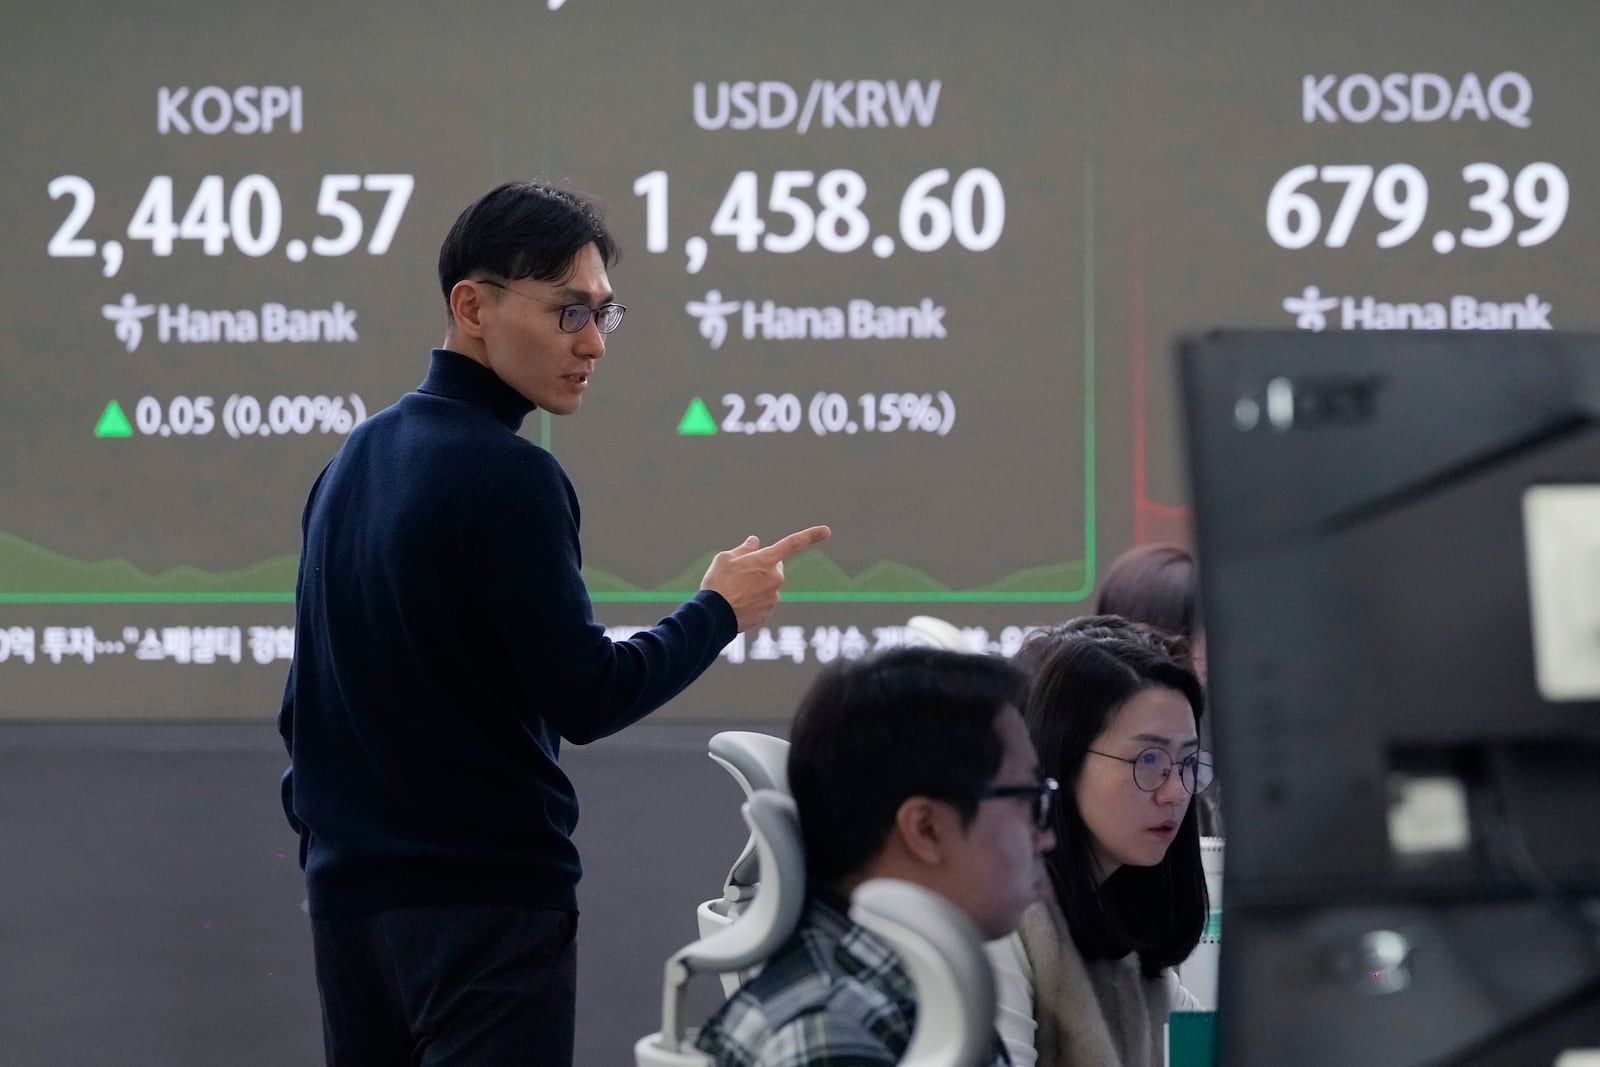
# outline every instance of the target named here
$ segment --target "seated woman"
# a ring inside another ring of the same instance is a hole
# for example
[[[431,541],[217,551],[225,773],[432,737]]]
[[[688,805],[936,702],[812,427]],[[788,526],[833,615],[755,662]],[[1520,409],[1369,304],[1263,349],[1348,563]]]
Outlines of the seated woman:
[[[1206,681],[1206,645],[1199,603],[1199,578],[1195,558],[1180,545],[1159,543],[1139,546],[1125,552],[1110,565],[1101,583],[1096,604],[1096,614],[1120,616],[1131,621],[1148,624],[1166,632],[1186,639],[1186,646],[1174,654],[1195,672],[1203,685]],[[1223,837],[1220,790],[1212,788],[1196,800],[1201,836]],[[1215,708],[1201,729],[1201,745],[1211,750]]]
[[[1182,660],[1181,645],[1151,628],[1110,616],[1092,616],[1034,634],[1017,658],[1036,672],[1023,712],[1044,773],[1061,781],[1060,803],[1053,818],[1058,847],[1045,857],[1050,889],[1025,914],[1017,934],[989,946],[999,985],[998,1028],[1016,1067],[1159,1067],[1163,1062],[1163,1026],[1170,1010],[1200,1010],[1170,968],[1186,959],[1200,940],[1209,910],[1193,796],[1211,783],[1211,758],[1199,748],[1198,723],[1205,703],[1200,682]]]
[[[1148,624],[1166,632],[1186,638],[1188,645],[1183,657],[1204,684],[1206,674],[1205,643],[1199,604],[1198,571],[1194,556],[1180,545],[1158,543],[1137,546],[1121,554],[1107,570],[1101,583],[1096,603],[1096,614],[1120,616],[1131,621]]]

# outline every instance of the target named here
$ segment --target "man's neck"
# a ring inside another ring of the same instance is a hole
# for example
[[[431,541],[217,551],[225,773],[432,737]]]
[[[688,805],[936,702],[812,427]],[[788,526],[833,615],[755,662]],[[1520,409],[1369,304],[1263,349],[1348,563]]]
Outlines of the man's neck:
[[[484,366],[488,366],[486,353],[482,342],[466,335],[453,326],[447,333],[441,347],[466,357]]]

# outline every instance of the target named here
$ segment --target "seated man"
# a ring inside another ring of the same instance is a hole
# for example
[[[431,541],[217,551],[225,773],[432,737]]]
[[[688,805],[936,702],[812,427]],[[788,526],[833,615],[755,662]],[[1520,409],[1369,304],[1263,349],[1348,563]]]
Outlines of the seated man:
[[[889,945],[848,918],[848,896],[863,881],[884,876],[911,882],[942,895],[970,917],[986,940],[1006,936],[1045,886],[1042,855],[1055,845],[1048,823],[1056,783],[1044,779],[1020,712],[1026,679],[1005,660],[925,648],[902,648],[856,662],[839,662],[821,675],[804,698],[793,722],[788,772],[805,846],[809,882],[806,908],[796,931],[754,980],[744,986],[703,1029],[696,1044],[722,1067],[803,1067],[896,1064],[909,1043],[917,1010],[911,977]],[[992,1063],[1009,1063],[996,1036]]]

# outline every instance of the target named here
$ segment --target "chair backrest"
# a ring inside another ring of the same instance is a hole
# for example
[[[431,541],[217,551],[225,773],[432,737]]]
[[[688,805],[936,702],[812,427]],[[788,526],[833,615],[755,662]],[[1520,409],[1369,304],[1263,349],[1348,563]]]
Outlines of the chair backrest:
[[[852,896],[851,918],[887,941],[903,960],[914,984],[918,1006],[916,1024],[900,1067],[977,1067],[993,1054],[996,994],[994,974],[983,949],[981,935],[970,919],[946,899],[917,885],[893,879],[874,879],[860,885]]]
[[[711,1062],[688,1046],[680,1015],[685,986],[694,974],[745,970],[767,958],[785,943],[796,928],[804,907],[806,884],[804,856],[793,798],[773,790],[757,789],[740,809],[749,827],[762,875],[748,904],[729,925],[682,948],[668,960],[665,969],[661,1031],[640,1040],[634,1047],[637,1067],[693,1067]]]
[[[906,628],[906,636],[912,642],[959,652],[974,652],[983,650],[974,648],[972,643],[960,629],[947,621],[933,616],[920,615],[909,618]]]
[[[728,771],[740,785],[747,798],[759,790],[769,790],[788,795],[787,764],[789,742],[785,739],[750,731],[725,731],[714,735],[708,745],[710,758]],[[724,897],[730,903],[747,899],[753,892],[759,876],[759,865],[753,835],[746,843],[725,880]]]

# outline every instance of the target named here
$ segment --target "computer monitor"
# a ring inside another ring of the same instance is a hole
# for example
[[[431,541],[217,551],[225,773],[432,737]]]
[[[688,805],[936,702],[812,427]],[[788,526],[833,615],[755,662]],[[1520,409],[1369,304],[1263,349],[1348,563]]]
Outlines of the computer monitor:
[[[1219,774],[1227,830],[1218,1062],[1229,1067],[1499,1067],[1551,1065],[1565,1049],[1600,1048],[1600,517],[1600,335],[1430,332],[1219,332],[1179,342]]]

